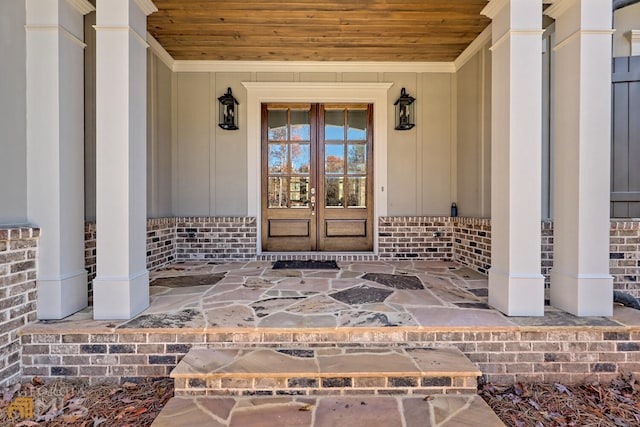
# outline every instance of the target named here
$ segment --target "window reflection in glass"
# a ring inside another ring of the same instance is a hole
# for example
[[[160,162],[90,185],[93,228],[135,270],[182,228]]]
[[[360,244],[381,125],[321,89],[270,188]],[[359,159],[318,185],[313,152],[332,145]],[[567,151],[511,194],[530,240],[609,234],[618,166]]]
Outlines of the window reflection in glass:
[[[347,207],[366,207],[366,177],[350,177],[348,180],[348,192]]]
[[[351,174],[355,174],[366,173],[366,144],[348,144],[348,157],[347,161],[348,167],[348,172]]]
[[[344,120],[344,110],[325,110],[325,140],[344,141],[344,129],[345,125]]]
[[[292,173],[303,174],[309,174],[310,156],[310,145],[307,143],[290,143],[291,151],[291,165]]]
[[[291,177],[290,180],[290,207],[295,208],[301,208],[309,206],[309,178],[303,177]]]
[[[344,173],[344,144],[325,144],[325,173]]]
[[[288,163],[287,156],[287,144],[277,143],[270,143],[269,148],[268,167],[269,173],[278,173],[278,174],[286,172]]]
[[[367,138],[366,130],[367,110],[348,110],[348,127],[347,138],[349,141],[360,140],[366,140]]]
[[[344,207],[344,177],[327,177],[325,183],[325,205],[328,207]]]
[[[284,208],[288,207],[288,200],[289,198],[287,193],[288,183],[288,178],[274,177],[268,177],[268,208]]]
[[[269,110],[268,115],[268,137],[270,141],[284,141],[288,140],[288,110]]]
[[[310,141],[310,131],[309,110],[291,110],[291,141]]]

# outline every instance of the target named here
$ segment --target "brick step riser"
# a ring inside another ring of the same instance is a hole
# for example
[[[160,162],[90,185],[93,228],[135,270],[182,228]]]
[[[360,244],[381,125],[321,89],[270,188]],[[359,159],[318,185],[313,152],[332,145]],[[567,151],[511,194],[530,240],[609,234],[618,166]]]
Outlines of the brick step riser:
[[[229,395],[242,396],[265,395],[319,395],[338,394],[342,395],[365,394],[382,394],[386,395],[399,394],[475,394],[477,389],[477,377],[469,376],[431,376],[419,377],[413,376],[365,377],[347,377],[343,376],[314,378],[306,377],[272,378],[264,377],[248,378],[218,377],[210,376],[206,378],[175,378],[175,396],[210,396]]]

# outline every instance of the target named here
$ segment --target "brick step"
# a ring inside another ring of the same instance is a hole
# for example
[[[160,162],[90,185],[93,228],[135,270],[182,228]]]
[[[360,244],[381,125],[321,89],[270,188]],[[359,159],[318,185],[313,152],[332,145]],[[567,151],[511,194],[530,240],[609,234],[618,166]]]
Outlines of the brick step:
[[[327,348],[289,349],[282,348],[216,349],[195,348],[190,350],[172,372],[171,377],[175,380],[175,396],[204,396],[229,395],[242,396],[287,395],[416,394],[476,394],[477,377],[481,375],[480,370],[457,349],[407,348],[347,348],[331,347]]]
[[[336,426],[361,427],[383,426],[388,427],[435,427],[439,426],[460,427],[505,427],[503,423],[479,395],[450,395],[434,395],[426,399],[421,396],[294,396],[242,397],[175,397],[170,400],[153,423],[151,427],[182,427],[207,426],[249,427],[253,426],[268,427],[297,426],[304,427]]]

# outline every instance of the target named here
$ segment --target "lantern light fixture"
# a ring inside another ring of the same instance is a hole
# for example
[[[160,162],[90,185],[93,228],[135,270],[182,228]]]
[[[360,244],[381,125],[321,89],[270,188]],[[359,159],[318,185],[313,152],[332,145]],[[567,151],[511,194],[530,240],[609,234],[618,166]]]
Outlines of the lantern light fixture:
[[[414,121],[415,116],[414,111],[415,104],[414,103],[416,99],[410,95],[406,93],[405,87],[401,89],[401,94],[394,104],[395,108],[395,130],[411,130],[415,125]]]
[[[233,96],[231,88],[228,88],[226,93],[218,98],[219,104],[219,127],[225,130],[238,130],[238,109],[239,103]]]

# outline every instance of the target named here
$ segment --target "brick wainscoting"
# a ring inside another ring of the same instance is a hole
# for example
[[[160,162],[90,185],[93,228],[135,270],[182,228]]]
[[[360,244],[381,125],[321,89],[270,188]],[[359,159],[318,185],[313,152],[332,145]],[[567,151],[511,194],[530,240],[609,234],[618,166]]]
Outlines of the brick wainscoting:
[[[458,262],[484,274],[488,274],[491,262],[491,224],[490,219],[470,218],[453,218],[452,222],[454,245],[454,254],[453,259]]]
[[[378,222],[379,228],[379,259],[397,260],[416,259],[452,259],[453,249],[451,219],[447,217],[381,217]]]
[[[640,297],[640,220],[611,220],[610,255],[610,272],[613,276],[616,289],[623,290],[632,294],[636,297]]]
[[[21,375],[21,347],[17,329],[36,321],[37,316],[36,309],[37,287],[36,283],[37,273],[37,256],[39,236],[39,228],[0,228],[0,387],[18,381]]]
[[[56,333],[51,331],[34,331],[22,336],[24,381],[36,376],[50,379],[55,377],[78,376],[95,383],[106,381],[116,382],[141,380],[147,377],[166,377],[191,347],[220,348],[281,347],[292,348],[325,347],[457,347],[483,372],[483,380],[500,384],[540,381],[572,384],[593,381],[607,382],[621,373],[640,372],[640,332],[637,328],[613,327],[591,327],[581,328],[561,326],[555,328],[551,327],[480,331],[474,330],[450,332],[445,330],[417,331],[389,328],[378,331],[340,330],[311,332],[278,330],[271,332],[203,332],[168,333],[118,330],[101,332]]]
[[[363,261],[378,258],[384,260],[428,259],[450,259],[486,274],[490,267],[491,255],[491,220],[479,218],[419,217],[380,217],[379,222],[379,252],[377,257],[361,256]],[[247,261],[256,259],[257,225],[255,217],[232,217],[228,218],[167,218],[149,219],[147,227],[147,269],[154,270],[175,261],[203,260],[218,261]],[[616,289],[623,290],[640,298],[640,220],[611,220],[610,265]],[[541,224],[542,241],[541,248],[541,271],[549,285],[549,275],[553,265],[553,222],[544,220]],[[96,244],[95,224],[87,223],[85,231],[86,240],[85,245],[86,266],[90,282],[95,278]],[[262,255],[261,259],[278,259],[282,256]]]
[[[247,261],[256,259],[257,228],[256,217],[222,217],[220,218],[175,218],[176,230],[175,240],[176,244],[176,260],[180,261],[199,260],[224,261]]]

